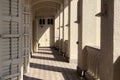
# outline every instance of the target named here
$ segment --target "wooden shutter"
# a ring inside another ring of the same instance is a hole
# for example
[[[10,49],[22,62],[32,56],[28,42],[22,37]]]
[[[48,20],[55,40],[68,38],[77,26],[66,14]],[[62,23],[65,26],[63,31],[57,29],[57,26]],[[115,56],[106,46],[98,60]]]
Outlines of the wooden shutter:
[[[24,73],[27,73],[29,68],[29,63],[30,49],[30,34],[29,36],[30,28],[30,12],[28,7],[25,7],[24,10],[24,42],[23,40],[24,44],[23,42],[24,46],[23,44],[24,48],[23,61],[23,69]]]
[[[20,14],[19,9],[20,4],[19,0],[1,0],[1,10],[2,16],[1,20],[2,26],[0,26],[2,30],[0,31],[2,31],[1,34],[1,45],[0,45],[2,49],[1,48],[2,56],[2,63],[4,63],[0,65],[2,65],[1,80],[18,80],[20,79],[21,71],[21,58],[20,47],[21,49],[20,45],[21,41],[20,40],[20,25],[19,12]]]

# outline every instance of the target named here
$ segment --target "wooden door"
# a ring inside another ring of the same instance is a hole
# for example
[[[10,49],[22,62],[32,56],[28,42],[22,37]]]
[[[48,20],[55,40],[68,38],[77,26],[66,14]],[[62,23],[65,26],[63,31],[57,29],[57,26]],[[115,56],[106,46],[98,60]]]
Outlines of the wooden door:
[[[38,39],[40,46],[38,47],[52,47],[53,45],[53,39],[54,41],[53,36],[54,36],[53,31],[53,26],[46,25],[42,28],[40,27],[38,32],[39,34],[38,35]]]
[[[45,38],[44,36],[45,40],[45,45],[46,47],[50,47],[50,28],[49,26],[45,33]]]

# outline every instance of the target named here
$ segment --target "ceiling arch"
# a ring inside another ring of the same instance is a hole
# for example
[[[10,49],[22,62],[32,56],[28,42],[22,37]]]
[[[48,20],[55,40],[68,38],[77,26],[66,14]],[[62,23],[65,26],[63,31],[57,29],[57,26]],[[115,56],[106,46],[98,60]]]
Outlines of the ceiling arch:
[[[33,0],[32,2],[32,6],[33,6],[40,3],[48,1],[51,2],[56,2],[54,3],[62,4],[63,2],[63,0]]]
[[[35,9],[37,11],[40,9],[44,9],[45,8],[50,9],[50,8],[56,11],[58,10],[58,8],[51,6],[41,6]]]
[[[40,4],[35,5],[32,7],[34,11],[35,11],[41,8],[47,8],[49,11],[49,8],[54,8],[52,9],[59,10],[60,8],[60,4],[59,4],[52,2],[46,1],[48,2],[43,2]]]
[[[33,7],[34,9],[40,7],[44,7],[49,6],[50,8],[50,6],[53,7],[57,8],[58,10],[60,7],[60,5],[56,3],[47,1],[48,2],[44,2],[34,5]]]
[[[62,3],[63,5],[63,0],[31,0],[31,3],[32,7],[31,5],[33,12],[34,13],[38,15],[42,15],[47,14],[50,15],[51,12],[51,15],[55,14],[54,15],[59,11],[57,10],[60,10]],[[52,9],[52,10],[51,11],[51,9]],[[48,13],[49,13],[49,14],[48,14]]]
[[[36,16],[43,16],[47,15],[48,16],[49,15],[50,16],[54,16],[57,12],[57,10],[49,7],[50,8],[47,8],[43,7],[45,8],[41,8],[37,10],[36,11]],[[48,13],[49,13],[50,14],[48,14]]]

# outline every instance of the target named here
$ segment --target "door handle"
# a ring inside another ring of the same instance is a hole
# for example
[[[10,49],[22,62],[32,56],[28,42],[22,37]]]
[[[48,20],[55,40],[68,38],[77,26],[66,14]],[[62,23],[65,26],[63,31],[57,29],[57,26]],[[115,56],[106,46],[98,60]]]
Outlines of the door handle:
[[[79,41],[77,41],[76,44],[79,44]]]

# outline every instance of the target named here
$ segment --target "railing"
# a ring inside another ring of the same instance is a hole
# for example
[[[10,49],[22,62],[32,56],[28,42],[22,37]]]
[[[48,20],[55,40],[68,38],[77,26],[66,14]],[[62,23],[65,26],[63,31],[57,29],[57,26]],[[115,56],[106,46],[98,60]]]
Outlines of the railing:
[[[55,44],[55,48],[61,50],[62,50],[63,39],[59,40],[57,40]]]
[[[62,50],[63,39],[61,39],[59,45],[60,50]]]
[[[65,40],[64,43],[64,52],[66,53],[68,50],[68,40]]]
[[[85,73],[84,72],[85,77],[89,80],[99,80],[100,72],[100,59],[101,61],[100,56],[100,50],[98,49],[87,46],[83,49],[83,54],[82,52],[83,56],[83,69]]]
[[[58,48],[59,48],[59,40],[57,40],[55,44],[55,47]]]
[[[68,50],[68,40],[65,40],[64,43],[64,50],[65,56],[69,57],[68,56],[67,54]]]

